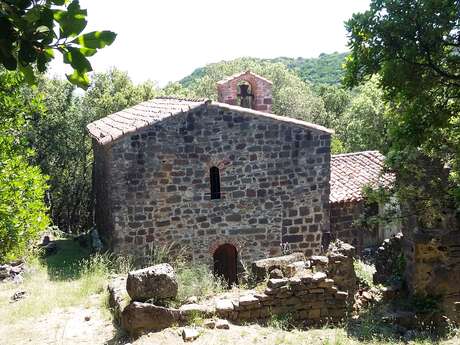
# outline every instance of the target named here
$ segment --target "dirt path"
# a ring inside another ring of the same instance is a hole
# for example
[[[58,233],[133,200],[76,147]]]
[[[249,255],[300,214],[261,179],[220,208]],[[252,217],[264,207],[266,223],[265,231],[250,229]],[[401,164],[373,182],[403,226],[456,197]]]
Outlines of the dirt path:
[[[56,345],[79,344],[83,345],[116,344],[117,335],[116,331],[111,322],[106,315],[103,315],[97,305],[86,308],[82,307],[71,307],[63,309],[56,309],[49,314],[38,317],[20,320],[13,323],[5,322],[0,322],[0,345],[39,344]]]

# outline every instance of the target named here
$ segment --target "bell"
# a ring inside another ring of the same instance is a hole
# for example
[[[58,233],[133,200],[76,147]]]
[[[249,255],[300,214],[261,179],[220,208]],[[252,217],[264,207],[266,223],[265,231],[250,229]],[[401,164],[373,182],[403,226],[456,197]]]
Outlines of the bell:
[[[251,108],[253,94],[249,93],[249,86],[251,85],[246,84],[242,84],[238,87],[240,88],[240,93],[237,95],[241,98],[240,105],[241,107],[250,108]]]
[[[240,94],[237,95],[243,98],[250,96],[252,96],[253,95],[249,93],[248,88],[249,90],[249,85],[245,84],[241,84],[240,87]]]

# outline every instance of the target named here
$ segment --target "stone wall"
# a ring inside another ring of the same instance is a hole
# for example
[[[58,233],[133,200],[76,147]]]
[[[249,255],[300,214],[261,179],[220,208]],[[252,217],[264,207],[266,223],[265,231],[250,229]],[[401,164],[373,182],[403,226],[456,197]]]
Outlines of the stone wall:
[[[348,293],[339,290],[332,279],[328,279],[326,274],[322,272],[318,272],[313,274],[306,274],[299,277],[276,279],[269,279],[267,288],[261,293],[253,293],[244,295],[234,300],[219,300],[216,304],[216,312],[219,317],[226,318],[237,322],[262,320],[270,317],[273,315],[288,314],[295,320],[302,320],[310,324],[317,324],[321,322],[336,322],[344,319],[347,313],[347,301]]]
[[[373,280],[375,284],[391,284],[395,278],[401,278],[405,267],[403,252],[403,237],[402,233],[400,233],[388,239],[385,239],[381,246],[377,249],[375,257],[375,265],[376,271],[373,276]]]
[[[348,300],[350,303],[350,307],[353,303],[353,299],[357,289],[357,278],[354,267],[355,249],[353,246],[340,240],[337,240],[331,243],[326,253],[327,262],[326,269],[329,278],[333,279],[339,289],[348,293]]]
[[[359,221],[364,215],[364,201],[355,201],[351,202],[343,202],[331,203],[330,208],[330,221],[331,239],[334,240],[339,239],[354,246],[358,254],[361,254],[365,247],[375,245],[379,243],[379,237],[378,226],[363,226]]]
[[[343,321],[348,315],[348,292],[340,291],[333,280],[328,278],[327,273],[317,272],[289,278],[277,279],[270,279],[265,290],[259,293],[252,291],[243,291],[241,295],[230,298],[226,296],[216,296],[211,300],[182,305],[178,308],[167,307],[135,301],[130,301],[126,291],[126,279],[116,278],[109,286],[109,300],[116,322],[120,324],[122,328],[132,336],[137,336],[148,330],[161,330],[176,325],[184,325],[198,316],[205,318],[219,317],[230,320],[236,323],[251,322],[263,322],[272,317],[285,315],[290,318],[292,322],[299,322],[309,325],[318,325]]]
[[[458,282],[460,281],[460,236],[459,225],[456,220],[452,219],[452,222],[446,226],[435,229],[422,228],[418,226],[414,217],[410,217],[404,223],[403,229],[404,233],[403,249],[406,262],[405,280],[411,294],[421,296],[434,296],[439,298],[440,302],[440,306],[446,316],[455,322],[460,323],[460,286]]]
[[[425,156],[419,151],[417,158],[413,157],[409,165],[418,174],[411,174],[405,173],[398,176],[398,185],[410,189],[411,193],[404,193],[408,197],[401,205],[401,213],[406,216],[402,219],[403,246],[404,256],[406,260],[406,269],[404,277],[410,294],[424,297],[425,296],[439,298],[441,310],[450,319],[460,323],[460,218],[458,206],[450,192],[452,191],[451,171],[445,162]],[[413,193],[412,188],[418,192]]]
[[[239,259],[248,261],[280,254],[280,243],[288,243],[292,250],[301,251],[308,255],[320,253],[321,233],[329,227],[328,207],[330,167],[330,134],[314,128],[309,128],[295,121],[262,114],[251,110],[243,112],[230,107],[210,103],[186,113],[173,116],[115,141],[108,149],[99,149],[95,143],[95,154],[97,158],[96,172],[104,166],[103,173],[95,173],[97,203],[105,206],[96,218],[102,236],[111,249],[118,253],[146,255],[156,246],[176,244],[182,248],[189,248],[191,259],[211,263],[214,250],[221,244],[230,243],[238,250]],[[210,199],[209,170],[214,166],[220,169],[221,199]]]

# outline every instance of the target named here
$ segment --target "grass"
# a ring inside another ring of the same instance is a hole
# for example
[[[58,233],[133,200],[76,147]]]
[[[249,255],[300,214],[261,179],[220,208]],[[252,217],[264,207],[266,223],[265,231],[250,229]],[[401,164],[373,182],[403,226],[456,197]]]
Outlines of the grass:
[[[272,314],[267,321],[267,326],[275,329],[282,330],[290,330],[294,328],[294,320],[292,314],[288,313],[283,313],[281,314]]]
[[[59,249],[56,254],[44,259],[33,257],[26,259],[28,270],[24,275],[24,280],[22,284],[5,283],[0,285],[0,319],[12,324],[19,319],[30,318],[46,314],[57,308],[64,308],[74,306],[90,306],[90,295],[99,295],[101,304],[105,304],[105,287],[110,274],[128,268],[129,264],[113,259],[110,255],[98,254],[91,256],[88,251],[79,247],[77,243],[71,240],[58,240]],[[26,292],[25,298],[15,303],[10,303],[10,298],[15,292],[21,290]]]
[[[178,282],[178,292],[177,299],[179,302],[183,302],[190,297],[195,296],[199,299],[203,299],[217,294],[226,291],[225,286],[227,285],[220,279],[216,278],[207,266],[203,265],[198,265],[190,266],[186,266],[180,267],[176,270]]]
[[[170,304],[177,306],[183,304],[188,298],[193,296],[200,300],[204,299],[222,292],[226,291],[226,284],[223,280],[216,277],[207,265],[201,264],[192,264],[187,254],[187,248],[181,247],[178,251],[174,243],[168,246],[161,246],[157,248],[152,252],[148,261],[147,265],[153,265],[163,263],[168,263],[172,265],[176,273],[178,284],[178,292],[175,300]]]
[[[72,240],[58,240],[59,251],[54,255],[44,259],[32,257],[27,260],[29,269],[22,284],[4,283],[0,285],[0,321],[9,328],[23,320],[32,325],[35,319],[56,310],[74,306],[94,306],[94,300],[104,316],[109,317],[105,287],[111,274],[116,273],[127,273],[132,267],[130,260],[116,258],[107,254],[92,255]],[[241,329],[241,334],[236,334],[236,338],[246,338],[248,343],[254,343],[253,338],[262,344],[303,344],[326,345],[348,345],[365,344],[369,345],[404,344],[420,345],[431,344],[453,345],[460,343],[459,334],[451,333],[447,338],[433,338],[430,334],[420,333],[408,342],[404,341],[391,325],[383,323],[381,319],[381,309],[375,308],[367,310],[356,320],[352,320],[343,325],[321,329],[304,330],[293,327],[292,317],[288,314],[274,315],[269,319],[267,328],[256,325],[248,325]],[[215,278],[209,268],[203,265],[190,266],[182,257],[172,263],[176,270],[179,283],[178,301],[183,301],[192,296],[203,298],[225,291],[225,284]],[[370,282],[372,267],[356,261],[357,272],[361,280]],[[240,340],[230,338],[231,331],[226,331],[225,337],[220,335],[215,344],[233,343]],[[8,303],[15,291],[26,290],[26,298],[14,303]],[[201,325],[203,321],[198,313],[192,320],[192,324]],[[162,253],[163,258],[155,259],[162,261],[169,256]],[[55,326],[50,322],[50,329]],[[224,340],[228,333],[229,338]]]

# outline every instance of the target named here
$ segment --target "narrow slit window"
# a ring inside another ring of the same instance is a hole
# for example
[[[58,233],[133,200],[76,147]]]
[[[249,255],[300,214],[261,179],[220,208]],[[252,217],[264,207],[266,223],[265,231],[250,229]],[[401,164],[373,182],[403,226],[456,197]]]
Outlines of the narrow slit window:
[[[216,167],[211,167],[210,170],[210,179],[211,195],[211,199],[219,199],[221,198],[220,185],[220,173],[218,168]]]

